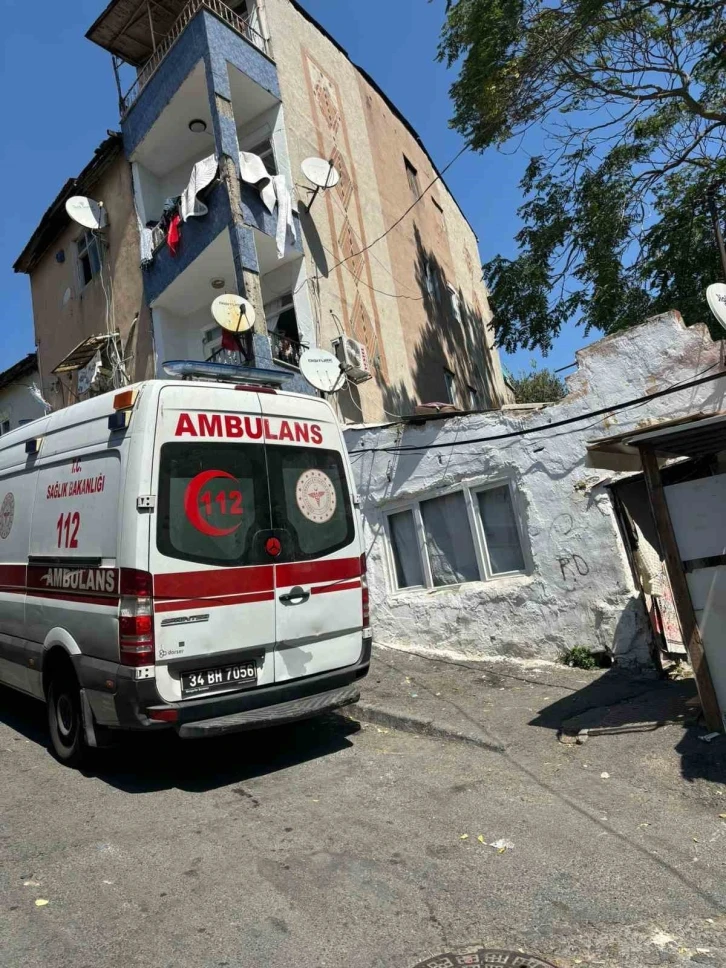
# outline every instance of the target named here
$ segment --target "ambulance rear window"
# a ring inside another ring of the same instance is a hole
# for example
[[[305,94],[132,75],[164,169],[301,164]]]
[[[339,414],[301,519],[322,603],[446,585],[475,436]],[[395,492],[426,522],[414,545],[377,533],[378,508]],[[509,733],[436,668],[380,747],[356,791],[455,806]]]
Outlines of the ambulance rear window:
[[[264,449],[257,444],[169,443],[162,447],[161,454],[157,524],[157,544],[160,552],[167,556],[206,564],[229,565],[257,564],[264,560],[256,535],[270,528],[268,488]]]
[[[285,560],[305,560],[329,554],[351,543],[356,535],[348,487],[341,455],[334,451],[326,451],[302,447],[267,447],[273,527],[285,532],[284,553]]]

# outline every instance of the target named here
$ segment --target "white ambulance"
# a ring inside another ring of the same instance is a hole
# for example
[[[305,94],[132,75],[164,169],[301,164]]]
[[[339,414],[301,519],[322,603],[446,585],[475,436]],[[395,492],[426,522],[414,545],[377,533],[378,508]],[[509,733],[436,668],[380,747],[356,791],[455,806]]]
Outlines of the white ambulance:
[[[47,702],[52,749],[63,763],[78,764],[89,747],[107,745],[113,730],[174,728],[182,738],[205,737],[304,718],[357,701],[359,680],[368,673],[371,648],[364,548],[346,449],[334,412],[322,398],[279,392],[251,370],[239,385],[197,380],[153,380],[88,400],[42,418],[0,438],[0,682]]]

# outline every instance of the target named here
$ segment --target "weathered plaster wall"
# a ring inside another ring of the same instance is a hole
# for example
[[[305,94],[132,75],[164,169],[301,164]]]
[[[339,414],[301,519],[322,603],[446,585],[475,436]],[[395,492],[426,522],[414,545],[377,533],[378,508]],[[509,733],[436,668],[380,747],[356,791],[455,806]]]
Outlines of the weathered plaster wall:
[[[17,429],[21,421],[34,420],[44,416],[45,411],[42,406],[30,392],[29,388],[34,382],[39,388],[40,384],[40,374],[35,371],[22,376],[15,384],[0,389],[0,428],[7,420],[10,425],[9,430]]]
[[[107,301],[100,276],[96,275],[86,287],[81,286],[77,268],[75,244],[84,231],[69,220],[67,226],[48,249],[30,276],[35,330],[44,395],[53,406],[64,406],[74,401],[67,376],[63,378],[64,389],[52,393],[52,370],[82,339],[106,332]],[[145,308],[139,257],[138,231],[133,201],[130,164],[120,154],[87,193],[103,201],[107,209],[109,224],[103,234],[109,243],[105,255],[103,282],[110,297],[110,325],[117,328],[125,341],[135,317],[139,313],[135,344],[139,347],[132,366],[134,380],[147,376],[148,357],[141,351],[150,344],[150,318]],[[58,262],[55,255],[63,251],[64,261]],[[113,281],[113,289],[109,288],[109,274]]]
[[[703,326],[686,327],[675,312],[597,343],[577,353],[578,369],[568,382],[569,394],[564,401],[543,411],[510,411],[433,421],[418,426],[400,425],[346,430],[365,523],[374,630],[378,641],[481,656],[556,657],[562,649],[576,645],[613,651],[624,665],[648,660],[648,624],[632,581],[606,485],[614,476],[586,466],[586,442],[691,413],[719,411],[726,400],[726,377],[698,388],[677,392],[603,418],[593,418],[548,432],[548,424],[691,380],[719,363],[719,349]],[[455,485],[501,479],[513,481],[530,560],[529,574],[432,590],[396,591],[383,525],[384,511],[411,497],[432,496]],[[539,425],[542,433],[466,446],[467,439],[505,434]],[[377,448],[403,445],[423,448],[410,453],[365,453]],[[426,449],[439,443],[452,443],[452,448]]]

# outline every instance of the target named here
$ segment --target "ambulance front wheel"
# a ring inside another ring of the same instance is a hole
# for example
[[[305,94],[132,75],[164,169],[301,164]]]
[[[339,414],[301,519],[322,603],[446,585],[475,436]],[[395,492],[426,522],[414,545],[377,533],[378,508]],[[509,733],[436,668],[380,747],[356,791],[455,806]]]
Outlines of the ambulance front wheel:
[[[69,670],[58,670],[51,680],[48,696],[48,718],[52,749],[58,759],[64,764],[70,766],[78,766],[84,759],[87,753],[81,707],[79,686],[73,672]]]

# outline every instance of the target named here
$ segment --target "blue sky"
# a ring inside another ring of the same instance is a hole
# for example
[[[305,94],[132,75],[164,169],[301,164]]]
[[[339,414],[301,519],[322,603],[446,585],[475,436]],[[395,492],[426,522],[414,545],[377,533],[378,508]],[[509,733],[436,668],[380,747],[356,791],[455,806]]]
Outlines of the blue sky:
[[[28,277],[13,274],[12,265],[44,212],[66,180],[80,172],[109,128],[118,128],[117,101],[109,55],[85,39],[84,33],[105,5],[105,0],[75,0],[71,3],[18,0],[3,0],[3,53],[0,78],[3,130],[0,140],[0,172],[4,186],[0,246],[0,308],[4,335],[0,347],[0,371],[33,349],[32,313]],[[348,51],[353,60],[368,71],[412,122],[440,168],[452,159],[462,144],[460,137],[447,127],[452,108],[447,94],[453,75],[435,60],[437,41],[444,14],[445,0],[321,0],[301,0],[308,10]],[[484,155],[465,154],[447,174],[447,181],[479,236],[482,262],[498,253],[514,254],[513,238],[518,226],[516,211],[521,201],[517,184],[527,159],[525,155],[503,155],[491,150]],[[561,336],[546,363],[559,368],[574,361],[574,351],[584,343],[581,330],[573,327]],[[502,356],[505,363],[516,372],[539,355],[524,350],[513,357]]]

